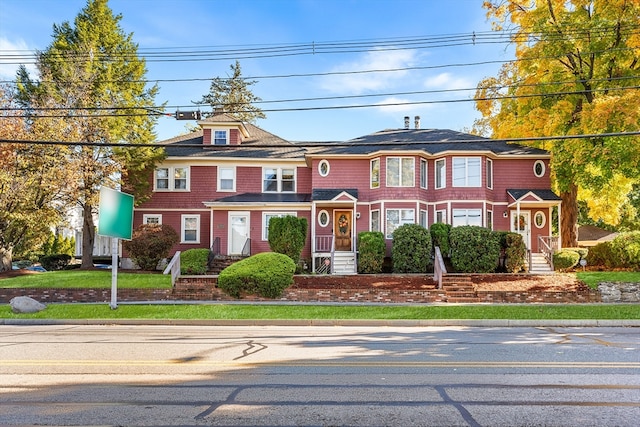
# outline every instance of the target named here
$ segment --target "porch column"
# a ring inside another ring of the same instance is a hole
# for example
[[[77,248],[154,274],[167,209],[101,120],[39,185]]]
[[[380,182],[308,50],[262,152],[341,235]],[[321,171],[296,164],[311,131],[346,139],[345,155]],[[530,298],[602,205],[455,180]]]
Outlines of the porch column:
[[[558,237],[558,249],[559,251],[562,247],[562,241],[561,218],[561,201],[558,205],[558,232],[559,230]]]
[[[311,213],[310,221],[311,223],[311,243],[312,259],[313,257],[313,253],[317,252],[316,251],[316,243],[315,239],[316,231],[316,202],[314,201],[312,202]],[[312,261],[313,263],[313,258]]]

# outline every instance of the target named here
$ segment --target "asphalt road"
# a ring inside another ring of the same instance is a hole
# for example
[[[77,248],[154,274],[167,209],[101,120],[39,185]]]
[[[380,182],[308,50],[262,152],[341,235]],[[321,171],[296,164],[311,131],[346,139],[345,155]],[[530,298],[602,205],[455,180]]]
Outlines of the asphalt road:
[[[54,425],[199,426],[203,425],[266,426],[636,426],[640,417],[640,334],[638,328],[524,328],[404,327],[171,326],[119,325],[101,326],[51,325],[1,325],[0,330],[0,425]]]

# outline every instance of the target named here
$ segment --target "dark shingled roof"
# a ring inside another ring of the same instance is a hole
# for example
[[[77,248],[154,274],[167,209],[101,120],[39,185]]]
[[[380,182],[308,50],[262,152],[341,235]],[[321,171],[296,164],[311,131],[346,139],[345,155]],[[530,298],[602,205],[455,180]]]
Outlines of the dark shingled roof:
[[[303,203],[311,201],[311,194],[285,193],[244,193],[237,195],[221,198],[215,201],[215,203]]]
[[[321,200],[325,201],[332,200],[339,195],[344,192],[348,193],[353,197],[357,199],[358,195],[357,189],[312,189],[312,200]]]
[[[507,189],[507,193],[516,200],[520,199],[528,193],[532,193],[538,197],[542,200],[547,201],[559,201],[562,199],[552,191],[547,189]]]

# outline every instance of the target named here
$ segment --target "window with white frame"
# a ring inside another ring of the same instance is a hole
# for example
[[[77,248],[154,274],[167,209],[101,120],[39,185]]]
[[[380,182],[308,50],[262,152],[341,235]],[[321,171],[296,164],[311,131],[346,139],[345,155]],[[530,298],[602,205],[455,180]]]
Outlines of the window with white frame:
[[[263,168],[263,192],[295,192],[296,187],[295,182],[296,176],[296,172],[295,168],[281,167],[279,168],[269,167],[267,168]]]
[[[488,210],[486,213],[486,228],[490,229],[488,230],[493,230],[493,212],[492,210]]]
[[[425,210],[420,210],[419,215],[419,225],[420,225],[425,228],[428,228],[428,218],[427,211]]]
[[[413,187],[415,184],[415,159],[411,157],[388,157],[386,160],[386,187]]]
[[[191,243],[196,244],[200,242],[200,215],[181,215],[181,243]]]
[[[482,213],[481,209],[453,209],[452,212],[453,217],[452,222],[452,227],[469,225],[474,226],[482,226]]]
[[[214,130],[213,141],[214,139],[214,145],[227,145],[228,143],[228,134],[227,130]]]
[[[380,211],[378,210],[372,210],[371,212],[370,231],[374,232],[378,232],[381,230],[380,227]]]
[[[159,191],[186,190],[189,190],[189,167],[164,167],[162,168],[156,168],[154,175],[154,190]]]
[[[415,224],[415,209],[386,209],[386,239],[393,239],[393,232],[399,227],[405,224]]]
[[[481,187],[481,157],[454,157],[452,160],[453,170],[452,185],[455,187]]]
[[[446,184],[446,159],[439,159],[435,161],[435,188],[438,189],[445,188]]]
[[[435,213],[435,222],[438,223],[445,223],[447,222],[446,217],[446,210],[436,210]]]
[[[217,187],[218,191],[225,192],[231,192],[235,191],[235,179],[236,171],[235,167],[218,167],[217,183]]]
[[[545,163],[541,160],[537,160],[534,164],[534,175],[537,177],[542,177],[545,175],[546,169]]]
[[[493,163],[491,159],[486,159],[486,184],[487,188],[492,189],[493,189]]]
[[[379,158],[371,160],[370,167],[370,187],[373,188],[379,188],[380,186],[380,159]]]
[[[263,215],[262,240],[267,241],[269,234],[269,221],[273,218],[279,218],[287,216],[297,216],[296,212],[264,212]]]
[[[162,215],[160,214],[143,214],[143,224],[158,224],[158,225],[162,224]]]
[[[427,187],[427,162],[425,159],[421,159],[420,162],[420,187],[424,189],[428,188]]]

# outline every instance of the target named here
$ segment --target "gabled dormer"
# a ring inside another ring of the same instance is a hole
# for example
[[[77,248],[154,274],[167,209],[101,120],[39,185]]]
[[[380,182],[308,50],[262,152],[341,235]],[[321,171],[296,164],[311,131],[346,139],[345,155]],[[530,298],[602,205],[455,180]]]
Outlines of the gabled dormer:
[[[239,145],[250,136],[248,129],[242,121],[232,116],[225,113],[215,113],[214,115],[198,122],[203,131],[203,145],[207,146],[226,145]]]

